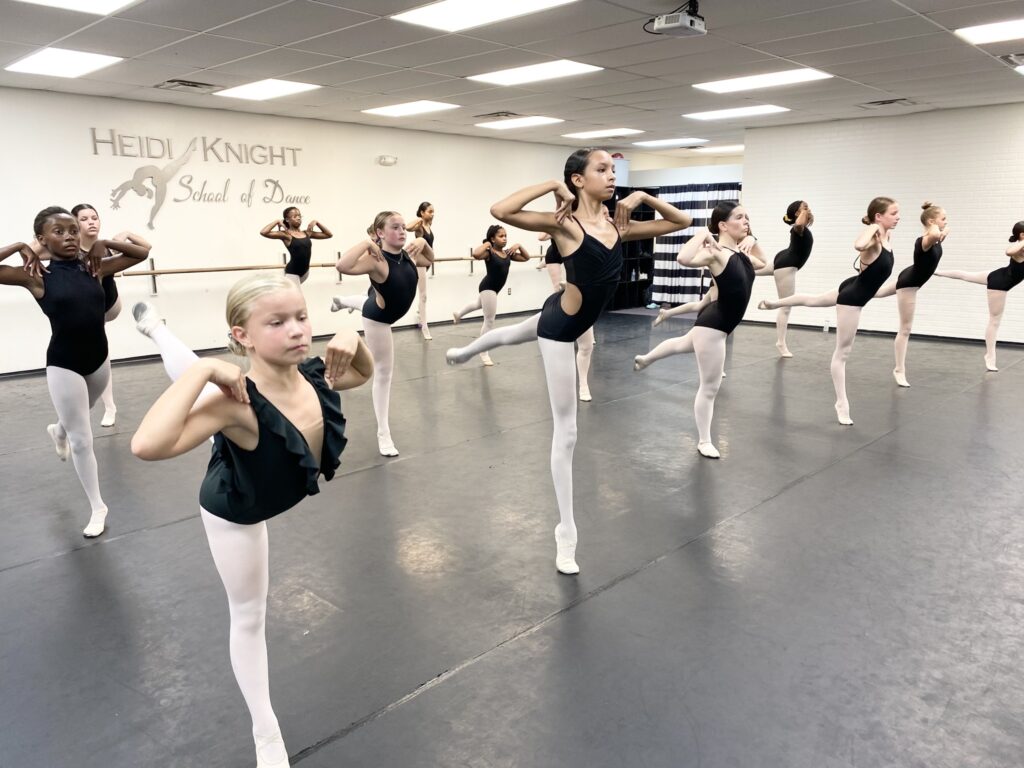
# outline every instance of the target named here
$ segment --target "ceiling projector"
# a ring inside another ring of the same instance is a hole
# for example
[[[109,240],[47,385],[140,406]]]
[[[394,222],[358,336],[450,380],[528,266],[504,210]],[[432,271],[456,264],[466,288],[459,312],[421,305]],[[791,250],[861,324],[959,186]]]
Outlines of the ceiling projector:
[[[703,17],[695,13],[677,12],[655,17],[652,32],[656,34],[683,37],[706,35],[706,26]]]

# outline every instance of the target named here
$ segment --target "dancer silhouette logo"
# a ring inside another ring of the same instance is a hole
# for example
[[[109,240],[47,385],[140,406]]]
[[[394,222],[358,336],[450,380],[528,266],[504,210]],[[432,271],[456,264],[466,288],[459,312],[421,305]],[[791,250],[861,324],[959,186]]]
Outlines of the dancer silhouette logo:
[[[131,178],[113,189],[110,197],[111,207],[115,210],[120,207],[120,201],[129,190],[139,195],[153,200],[147,225],[149,229],[154,229],[154,219],[161,209],[166,198],[168,185],[190,159],[195,150],[194,138],[180,157],[161,167],[149,164],[139,167]]]

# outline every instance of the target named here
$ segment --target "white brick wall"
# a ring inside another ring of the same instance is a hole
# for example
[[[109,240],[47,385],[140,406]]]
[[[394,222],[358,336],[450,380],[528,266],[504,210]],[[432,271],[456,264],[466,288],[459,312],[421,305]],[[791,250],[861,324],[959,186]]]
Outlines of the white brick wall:
[[[855,255],[852,244],[862,226],[860,220],[873,196],[887,195],[900,202],[902,219],[893,236],[897,272],[912,263],[913,241],[921,234],[920,205],[926,198],[946,208],[950,227],[940,268],[982,271],[1006,265],[1004,252],[1013,223],[1024,218],[1024,130],[1024,104],[940,111],[910,115],[747,130],[744,164],[744,202],[750,212],[753,231],[771,256],[788,243],[788,229],[781,220],[787,204],[796,199],[807,199],[815,215],[813,254],[797,279],[797,293],[819,293],[833,289],[852,272]],[[985,286],[934,277],[918,293],[914,333],[963,338],[982,338],[988,317]],[[1000,331],[1000,340],[1024,342],[1024,288],[1011,291]],[[872,301],[862,313],[861,329],[896,331],[898,320],[895,298]],[[757,300],[776,295],[772,278],[757,279],[747,320],[774,320],[774,313],[756,310]],[[834,325],[835,309],[794,308],[790,322],[820,326],[827,319]]]

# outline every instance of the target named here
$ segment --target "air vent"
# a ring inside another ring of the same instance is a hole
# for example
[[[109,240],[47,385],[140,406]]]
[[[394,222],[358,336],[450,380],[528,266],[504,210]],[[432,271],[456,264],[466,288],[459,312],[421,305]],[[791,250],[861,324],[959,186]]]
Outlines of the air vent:
[[[916,106],[917,103],[905,98],[895,98],[868,102],[855,105],[859,108],[866,110],[877,110],[892,107],[907,107]]]
[[[498,112],[476,115],[473,118],[495,119],[494,120],[518,117],[523,117],[523,115],[507,111],[498,111]]]
[[[223,88],[223,86],[179,79],[172,79],[154,86],[159,89],[183,92],[206,94],[212,93]]]
[[[1024,53],[1013,53],[1011,54],[1000,55],[998,58],[1005,63],[1012,67],[1024,66]]]

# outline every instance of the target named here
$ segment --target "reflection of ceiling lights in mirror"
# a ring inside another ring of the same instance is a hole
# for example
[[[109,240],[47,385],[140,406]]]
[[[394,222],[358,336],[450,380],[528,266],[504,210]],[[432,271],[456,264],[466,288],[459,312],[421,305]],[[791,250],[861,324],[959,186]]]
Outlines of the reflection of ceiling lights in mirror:
[[[955,34],[970,43],[979,45],[1024,38],[1024,19],[1017,19],[956,29]]]
[[[388,167],[396,165],[398,162],[398,157],[391,155],[380,155],[375,158],[375,162],[379,165]]]
[[[746,145],[740,144],[735,145],[726,145],[702,147],[694,148],[690,151],[694,152],[712,154],[729,154],[740,153],[744,151]]]
[[[450,32],[455,32],[535,13],[571,3],[577,0],[506,0],[500,3],[493,0],[444,0],[390,16],[395,20]]]
[[[226,97],[260,101],[290,95],[320,88],[321,86],[313,84],[291,81],[272,79],[266,79],[218,91],[212,95]]]
[[[536,126],[564,122],[563,119],[541,116],[530,116],[518,118],[486,122],[474,124],[478,127],[499,130],[503,130]]]
[[[114,12],[134,2],[134,0],[17,0],[20,2],[100,15],[106,15]]]
[[[603,70],[603,68],[569,60],[564,59],[502,70],[470,76],[466,79],[506,86],[522,84],[590,73]]]
[[[755,105],[757,106],[744,107],[685,114],[682,117],[699,120],[705,120],[728,119],[741,117],[763,115],[791,111],[787,108],[774,105]]]
[[[459,108],[460,105],[426,100],[420,100],[411,102],[364,110],[363,113],[384,116],[397,117],[422,114]]]
[[[700,138],[680,138],[676,139],[666,139],[642,141],[638,142],[633,142],[633,146],[650,147],[682,147],[697,144],[705,143],[709,140]]]
[[[563,138],[588,139],[595,138],[610,138],[643,133],[642,130],[623,128],[605,129],[565,134],[562,135]]]
[[[740,77],[694,84],[694,88],[721,94],[742,91],[776,87],[824,79],[832,78],[832,75],[811,68],[800,68],[785,71]]]
[[[8,71],[20,73],[35,74],[65,78],[76,78],[104,68],[124,60],[120,57],[56,48],[45,48],[15,62],[4,69]]]

